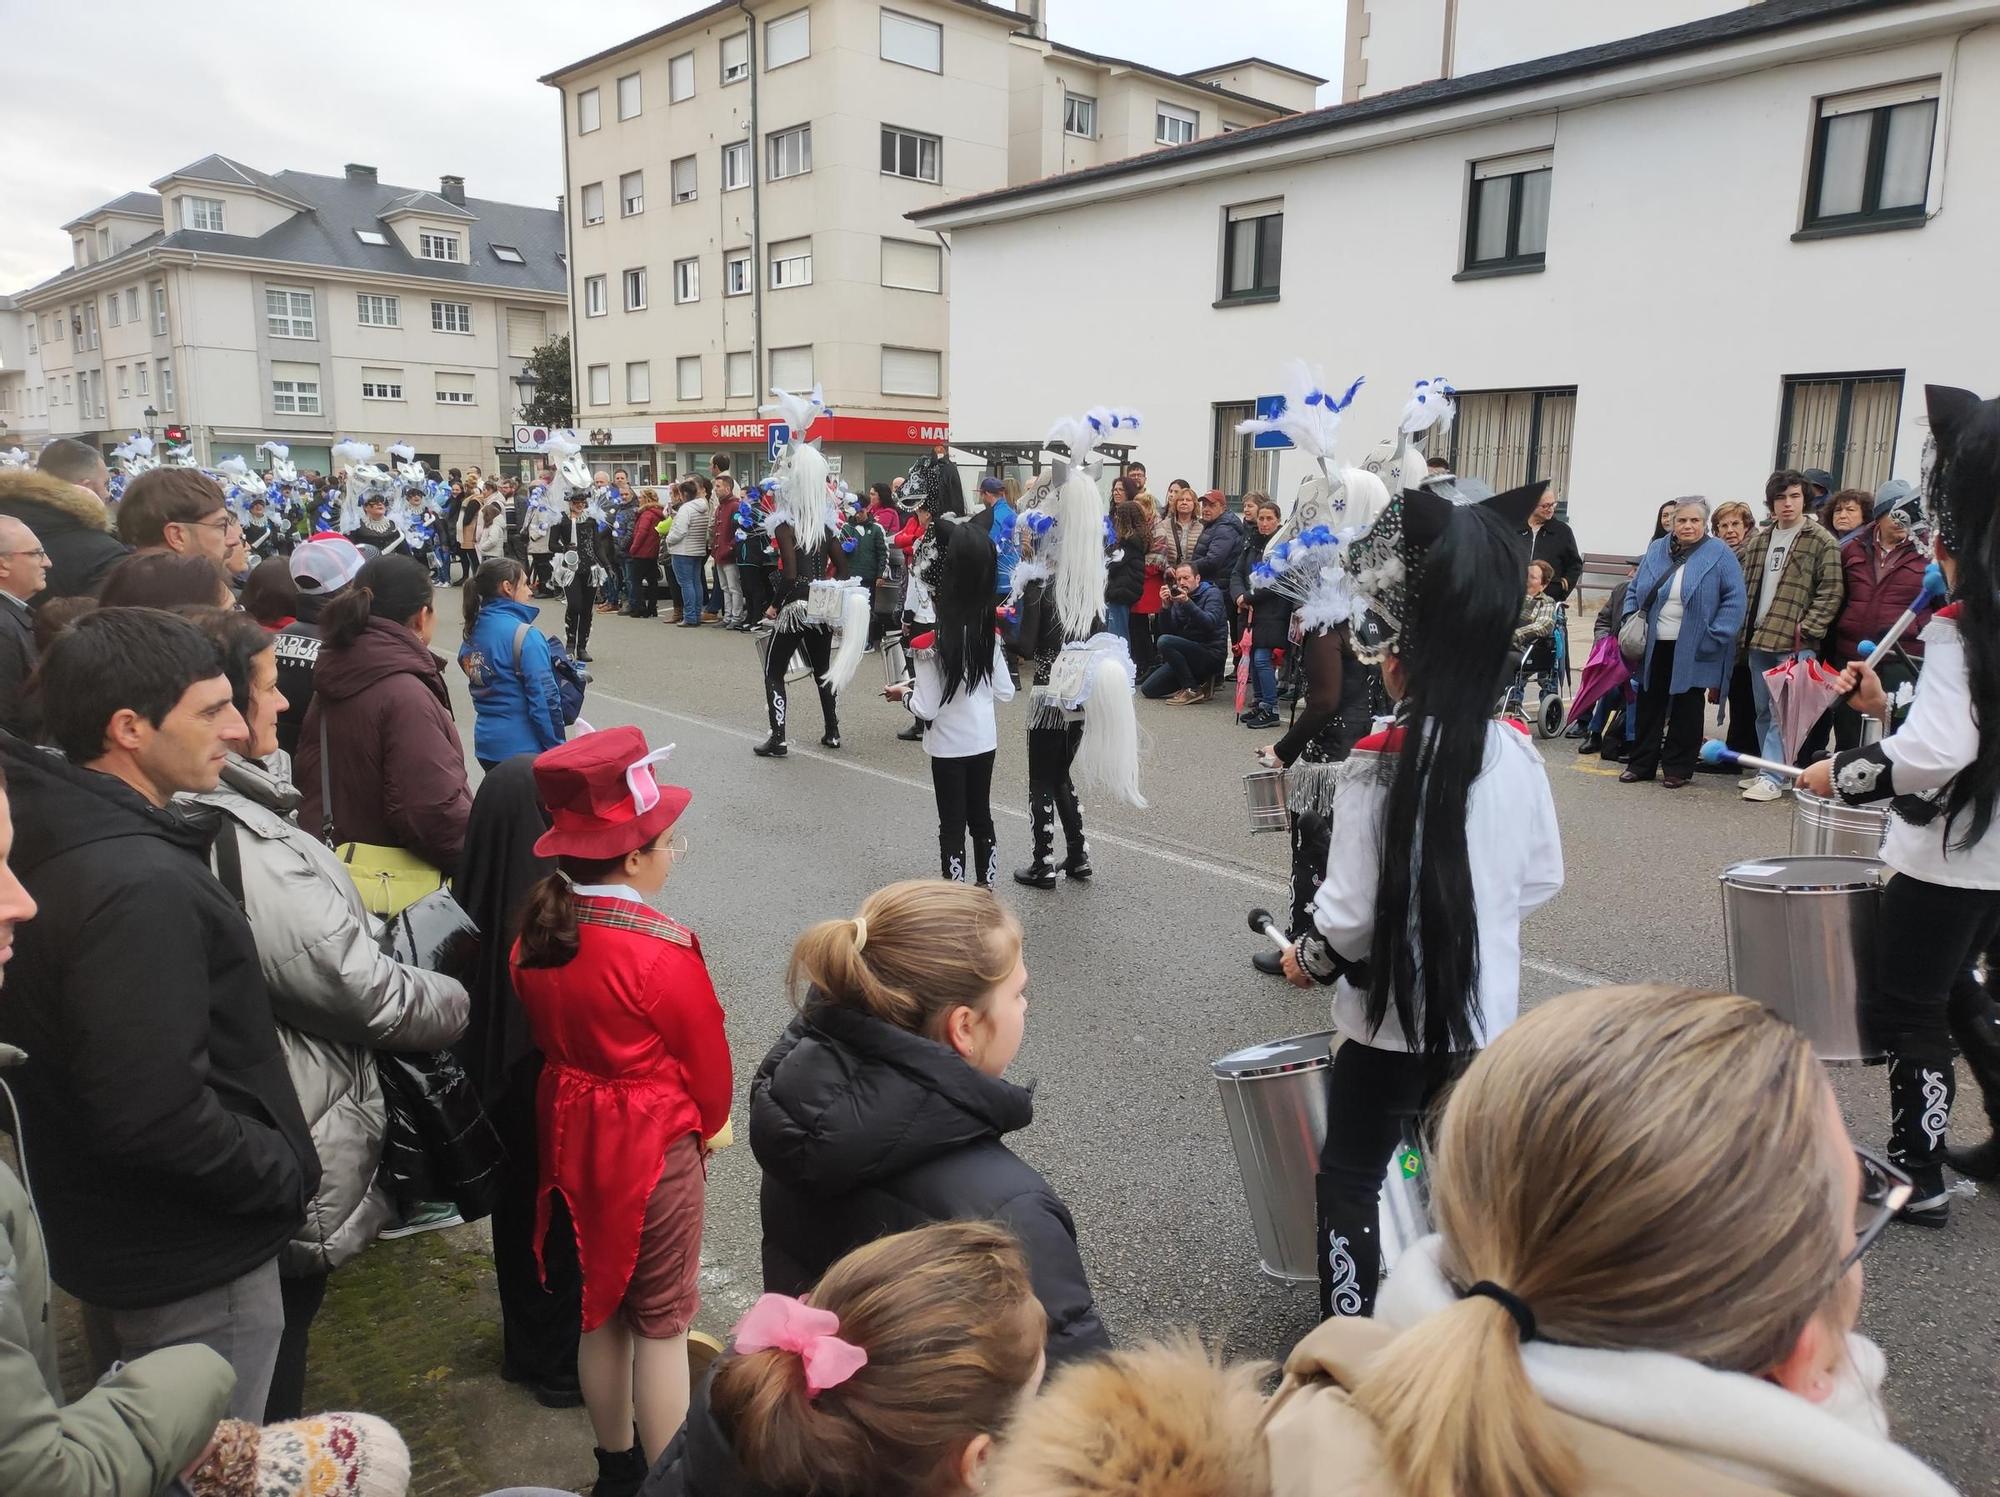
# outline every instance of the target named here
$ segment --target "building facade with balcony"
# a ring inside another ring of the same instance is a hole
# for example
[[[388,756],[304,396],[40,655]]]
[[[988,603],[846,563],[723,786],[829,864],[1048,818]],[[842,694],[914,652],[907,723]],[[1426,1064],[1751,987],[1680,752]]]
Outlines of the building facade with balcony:
[[[214,154],[72,220],[72,266],[14,298],[37,346],[49,435],[80,438],[107,450],[137,431],[184,427],[198,460],[209,465],[272,440],[287,443],[297,467],[325,471],[334,441],[407,442],[439,468],[511,461],[518,375],[528,355],[567,325],[562,212],[467,197],[461,178],[445,176],[434,191],[381,184],[373,167],[349,164],[338,178],[294,171],[271,174]]]
[[[1317,79],[1253,59],[1192,76],[1063,48],[1043,36],[1040,15],[969,0],[766,0],[742,9],[731,0],[547,75],[562,97],[577,421],[596,464],[621,463],[653,479],[675,476],[730,451],[742,472],[764,468],[769,428],[755,414],[771,388],[823,388],[834,413],[815,429],[840,474],[855,485],[898,475],[950,427],[950,256],[940,236],[912,227],[908,213],[1040,175],[1087,154],[1092,161],[1271,120],[1310,103]],[[1006,343],[982,352],[1017,369],[1043,324],[1030,300]]]
[[[1054,414],[1112,401],[1143,413],[1142,452],[1153,477],[1289,497],[1303,471],[1297,454],[1258,449],[1234,430],[1297,357],[1322,365],[1333,388],[1368,377],[1342,428],[1350,461],[1391,432],[1415,379],[1444,374],[1463,392],[1445,458],[1499,487],[1552,476],[1585,549],[1632,554],[1647,540],[1658,504],[1684,494],[1760,501],[1773,468],[1825,468],[1844,486],[1920,476],[1925,383],[2000,389],[2000,350],[1977,333],[1999,308],[1986,266],[2000,221],[2000,32],[1997,0],[1786,0],[1680,6],[1661,0],[1632,14],[1702,10],[1693,20],[1465,74],[1419,73],[1420,82],[1239,132],[943,204],[913,220],[951,245],[954,421],[968,432],[1039,431]],[[1505,56],[1517,42],[1508,18],[1557,9],[1597,27],[1611,8],[1437,0],[1462,56]],[[1026,378],[1019,354],[987,359],[986,348],[1017,348],[1023,307],[1040,327],[1121,328],[1119,363],[1052,361]]]

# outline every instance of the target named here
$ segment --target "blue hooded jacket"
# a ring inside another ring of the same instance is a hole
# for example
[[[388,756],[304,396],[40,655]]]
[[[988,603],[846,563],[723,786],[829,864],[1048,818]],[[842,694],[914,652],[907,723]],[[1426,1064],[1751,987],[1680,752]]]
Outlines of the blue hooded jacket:
[[[553,671],[549,643],[537,626],[539,613],[533,606],[504,598],[485,604],[458,656],[467,676],[476,714],[474,742],[476,758],[489,764],[523,753],[537,753],[565,742],[560,686]],[[523,624],[528,628],[521,642],[517,669],[514,641]]]

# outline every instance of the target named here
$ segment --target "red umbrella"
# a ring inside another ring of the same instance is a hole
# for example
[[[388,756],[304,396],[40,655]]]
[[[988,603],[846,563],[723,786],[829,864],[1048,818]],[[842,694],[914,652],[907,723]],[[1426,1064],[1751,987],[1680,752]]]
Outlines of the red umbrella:
[[[1615,632],[1596,641],[1581,671],[1568,716],[1568,722],[1572,724],[1582,720],[1602,697],[1623,688],[1632,676],[1632,669],[1624,660]]]
[[[1840,674],[1818,660],[1793,656],[1764,673],[1773,719],[1778,723],[1785,761],[1792,762],[1814,725],[1840,695]]]

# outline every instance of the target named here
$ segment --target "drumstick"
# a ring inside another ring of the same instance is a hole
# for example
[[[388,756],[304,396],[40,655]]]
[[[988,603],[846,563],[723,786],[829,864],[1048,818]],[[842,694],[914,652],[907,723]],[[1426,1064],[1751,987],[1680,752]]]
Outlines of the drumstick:
[[[1805,773],[1804,769],[1786,764],[1729,750],[1723,743],[1717,740],[1707,740],[1702,746],[1698,756],[1701,762],[1713,766],[1737,766],[1766,772],[1786,778],[1797,779]]]
[[[1290,952],[1294,945],[1279,931],[1274,918],[1269,911],[1260,907],[1250,910],[1248,917],[1249,928],[1254,932],[1264,935],[1280,952]]]

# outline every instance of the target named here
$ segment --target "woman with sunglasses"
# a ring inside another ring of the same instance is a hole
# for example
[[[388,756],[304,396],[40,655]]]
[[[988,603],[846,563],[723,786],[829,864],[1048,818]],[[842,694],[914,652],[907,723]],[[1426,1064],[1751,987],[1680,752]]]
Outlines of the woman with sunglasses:
[[[1647,985],[1576,993],[1547,1002],[1508,1028],[1468,1068],[1447,1103],[1426,1158],[1436,1232],[1400,1259],[1369,1318],[1330,1319],[1293,1350],[1265,1423],[1275,1497],[1322,1492],[1328,1470],[1349,1473],[1353,1492],[1399,1497],[1452,1493],[1679,1494],[1731,1497],[1810,1492],[1828,1497],[1947,1497],[1952,1487],[1889,1439],[1879,1396],[1884,1354],[1854,1330],[1863,1289],[1859,1259],[1910,1193],[1909,1177],[1852,1144],[1809,1040],[1756,1001]]]
[[[721,1011],[695,936],[649,907],[686,847],[670,830],[692,797],[685,788],[657,783],[654,766],[669,750],[649,751],[638,728],[618,727],[585,735],[539,755],[533,773],[551,824],[533,848],[558,866],[531,889],[511,965],[512,980],[546,1061],[537,1087],[537,1134],[541,1142],[534,1243],[544,1243],[554,1194],[567,1205],[584,1280],[578,1376],[597,1445],[597,1497],[630,1497],[686,1416],[690,1392],[686,1336],[696,1310],[707,1144],[728,1119],[733,1074]]]

